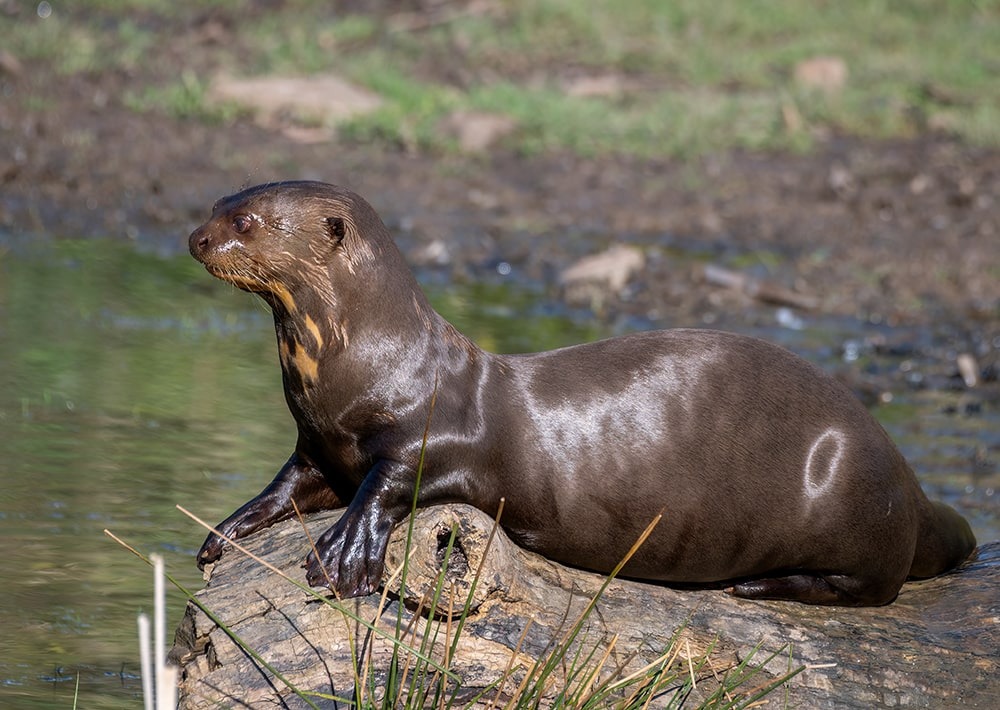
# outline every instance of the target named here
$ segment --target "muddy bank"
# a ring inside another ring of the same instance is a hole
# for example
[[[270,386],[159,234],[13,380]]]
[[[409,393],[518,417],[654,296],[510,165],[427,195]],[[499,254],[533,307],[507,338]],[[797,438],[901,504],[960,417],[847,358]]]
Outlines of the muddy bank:
[[[0,203],[0,224],[10,233],[34,232],[67,236],[114,235],[175,248],[218,196],[259,181],[308,177],[346,184],[367,196],[397,230],[412,241],[413,258],[462,272],[466,266],[501,260],[542,280],[582,255],[624,242],[647,251],[647,267],[628,291],[654,317],[683,306],[693,293],[683,256],[735,266],[820,299],[823,311],[911,322],[944,319],[996,324],[1000,304],[996,254],[1000,244],[1000,155],[934,139],[874,144],[848,140],[831,142],[809,156],[724,154],[689,163],[503,155],[480,157],[405,155],[384,146],[306,145],[246,121],[214,126],[133,113],[114,104],[112,94],[95,79],[95,85],[74,84],[51,96],[49,109],[35,112],[13,101],[0,105],[0,173],[4,186]],[[717,308],[740,308],[741,303],[718,303]]]
[[[122,96],[142,78],[112,73],[64,78],[47,68],[28,66],[1,74],[7,99],[0,106],[0,227],[10,240],[29,235],[68,237],[113,236],[160,251],[182,250],[188,231],[205,217],[214,199],[248,184],[277,179],[314,178],[345,184],[365,195],[381,212],[423,278],[440,282],[498,280],[530,285],[543,299],[580,317],[604,320],[622,329],[702,324],[729,326],[757,322],[793,325],[818,317],[911,328],[933,336],[920,349],[938,348],[946,384],[980,386],[995,381],[1000,333],[1000,154],[931,135],[892,143],[833,138],[808,155],[725,153],[687,162],[500,153],[473,156],[412,154],[390,146],[298,141],[292,119],[259,125],[248,117],[214,124],[128,110]],[[616,283],[569,287],[561,277],[584,257],[628,244],[641,262]],[[864,348],[903,348],[891,334]],[[737,286],[710,277],[716,267],[737,278]],[[973,378],[961,372],[959,354],[971,354]],[[761,296],[760,286],[788,297],[785,303]]]

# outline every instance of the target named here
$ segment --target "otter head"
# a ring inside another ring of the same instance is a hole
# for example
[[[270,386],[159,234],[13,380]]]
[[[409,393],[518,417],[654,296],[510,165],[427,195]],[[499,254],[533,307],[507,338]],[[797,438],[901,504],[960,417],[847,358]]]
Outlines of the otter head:
[[[381,240],[389,238],[384,227],[372,208],[360,197],[344,189],[323,183],[302,181],[259,185],[220,200],[214,205],[212,217],[189,236],[189,251],[211,274],[244,290],[259,294],[275,309],[293,315],[304,306],[303,301],[310,302],[310,309],[334,309],[339,289],[346,286],[345,281],[357,282],[357,271],[372,261],[382,249]]]

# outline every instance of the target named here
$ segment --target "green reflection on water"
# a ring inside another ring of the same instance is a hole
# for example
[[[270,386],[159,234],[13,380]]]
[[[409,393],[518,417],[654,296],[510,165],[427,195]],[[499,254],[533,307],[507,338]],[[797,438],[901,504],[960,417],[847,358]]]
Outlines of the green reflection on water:
[[[151,586],[146,568],[102,534],[108,527],[146,552],[161,551],[174,572],[195,588],[200,578],[189,557],[200,536],[172,507],[181,502],[214,517],[231,506],[225,488],[236,485],[219,472],[262,470],[289,424],[268,355],[264,315],[247,304],[235,311],[221,311],[211,290],[197,286],[203,275],[189,259],[159,259],[118,244],[60,242],[6,253],[0,260],[0,389],[0,454],[5,480],[0,517],[0,535],[5,543],[0,575],[5,591],[0,609],[0,680],[8,697],[70,706],[77,672],[81,675],[82,698],[88,707],[117,707],[138,694],[135,614],[150,605]],[[171,623],[175,623],[184,605],[176,594],[171,600]],[[243,405],[236,404],[236,391],[246,398]]]
[[[161,552],[169,571],[194,590],[202,584],[192,558],[204,535],[173,507],[180,503],[214,523],[262,488],[291,451],[295,429],[284,403],[270,314],[258,300],[211,278],[190,257],[160,258],[119,243],[62,241],[0,252],[0,461],[4,479],[0,517],[4,554],[0,560],[0,698],[23,707],[72,706],[75,679],[80,674],[82,707],[111,708],[135,702],[139,692],[135,615],[151,606],[151,573],[144,565],[104,536],[107,527],[145,553]],[[566,319],[535,315],[521,322],[513,316],[529,307],[533,296],[492,284],[431,293],[433,303],[447,318],[486,348],[510,352],[555,347],[604,335],[598,329],[576,327]],[[171,630],[182,615],[183,599],[175,593],[168,599]]]
[[[150,570],[102,535],[107,527],[146,553],[161,552],[171,573],[193,590],[202,585],[192,558],[204,535],[174,508],[178,503],[215,523],[261,489],[291,452],[295,429],[285,406],[270,314],[258,300],[211,278],[190,257],[160,258],[116,242],[52,242],[0,252],[0,531],[4,551],[0,565],[0,707],[71,707],[76,676],[81,680],[81,708],[116,708],[136,704],[139,691],[135,615],[151,606]],[[996,450],[996,411],[975,418],[949,414],[959,394],[929,392],[902,396],[875,410],[934,496],[952,500],[968,484],[976,492],[996,489],[997,471],[976,469],[969,452]],[[545,299],[529,291],[493,283],[475,283],[431,292],[431,300],[442,314],[486,349],[507,352],[543,350],[606,336],[606,331],[538,310]],[[831,351],[850,334],[820,322],[806,332],[774,328],[758,334],[798,350]],[[995,537],[997,506],[982,496],[969,519]],[[169,627],[174,629],[185,604],[176,592],[169,599]]]

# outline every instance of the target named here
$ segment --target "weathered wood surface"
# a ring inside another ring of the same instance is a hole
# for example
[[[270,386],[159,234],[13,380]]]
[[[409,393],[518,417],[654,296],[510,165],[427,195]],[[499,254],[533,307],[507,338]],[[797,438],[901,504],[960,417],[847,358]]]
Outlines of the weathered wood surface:
[[[792,643],[791,664],[807,666],[767,703],[772,707],[846,708],[901,707],[918,708],[996,708],[1000,702],[1000,542],[981,546],[975,559],[958,571],[936,579],[906,584],[894,604],[877,608],[835,608],[734,599],[720,590],[681,590],[622,580],[613,581],[588,621],[584,643],[597,644],[618,636],[611,658],[635,667],[661,653],[678,627],[683,627],[680,657],[697,654],[718,638],[711,665],[719,673],[761,642],[770,651]],[[198,598],[296,687],[350,697],[354,683],[349,639],[367,639],[376,671],[387,667],[390,645],[249,558],[230,549],[215,566]],[[538,657],[568,618],[574,619],[603,582],[601,576],[566,568],[517,548],[499,531],[488,551],[476,595],[475,610],[466,624],[452,667],[469,691],[485,687],[504,674],[525,627],[531,622],[513,664],[525,667]],[[191,604],[171,655],[183,665],[181,708],[233,707],[302,707],[302,703]],[[456,505],[426,509],[417,514],[406,597],[412,609],[437,574],[440,552],[454,523],[458,525],[458,541],[448,570],[460,601],[482,558],[493,522],[474,508]],[[308,544],[299,523],[291,520],[248,539],[247,547],[299,581]],[[378,618],[379,595],[345,602],[350,611],[369,621]],[[399,565],[405,541],[405,525],[396,530],[389,553],[386,576]],[[314,516],[306,523],[314,538],[335,521],[341,511]],[[397,616],[392,595],[378,625],[391,632]],[[777,677],[789,667],[788,652],[764,669],[768,677]],[[524,673],[514,673],[505,690],[511,693]],[[700,684],[710,688],[713,673],[706,672]]]

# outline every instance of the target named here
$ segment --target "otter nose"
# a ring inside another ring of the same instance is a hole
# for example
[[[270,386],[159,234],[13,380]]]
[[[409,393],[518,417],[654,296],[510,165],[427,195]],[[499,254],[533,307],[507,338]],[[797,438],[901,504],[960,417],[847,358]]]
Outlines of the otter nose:
[[[202,226],[195,230],[189,237],[189,251],[193,257],[198,258],[208,249],[210,239],[206,229]]]

